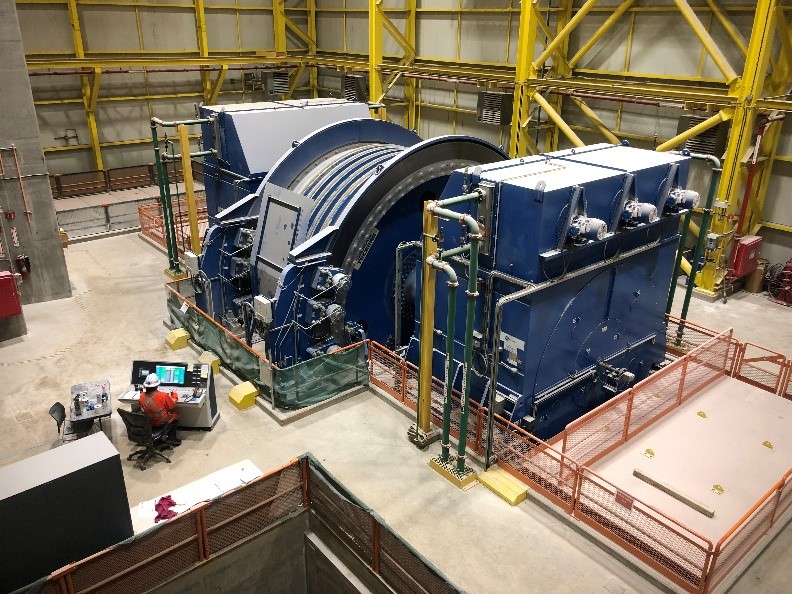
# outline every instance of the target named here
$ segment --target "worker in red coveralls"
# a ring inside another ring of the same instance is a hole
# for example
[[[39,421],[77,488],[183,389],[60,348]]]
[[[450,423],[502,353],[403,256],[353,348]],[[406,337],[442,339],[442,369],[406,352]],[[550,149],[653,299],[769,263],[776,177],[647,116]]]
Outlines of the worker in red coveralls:
[[[164,442],[171,445],[181,445],[181,440],[177,437],[175,426],[178,416],[176,409],[177,396],[175,392],[168,393],[158,390],[160,379],[156,374],[152,373],[147,376],[143,384],[143,390],[140,395],[139,401],[140,409],[148,418],[150,425],[154,428],[164,427]]]

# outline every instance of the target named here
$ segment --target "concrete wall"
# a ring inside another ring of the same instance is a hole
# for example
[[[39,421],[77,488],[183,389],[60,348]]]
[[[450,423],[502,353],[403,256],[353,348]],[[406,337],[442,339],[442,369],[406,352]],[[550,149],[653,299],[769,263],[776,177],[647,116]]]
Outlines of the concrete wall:
[[[13,0],[0,0],[0,104],[4,106],[0,120],[0,147],[16,146],[30,214],[29,222],[26,215],[22,193],[16,179],[17,174],[11,151],[2,151],[4,178],[0,183],[0,207],[6,213],[15,212],[14,220],[0,219],[11,260],[22,253],[30,258],[31,273],[20,286],[22,302],[26,304],[67,297],[71,295],[67,269],[59,237],[51,193],[27,71],[21,35]],[[0,269],[7,270],[10,265],[8,261],[0,261]],[[18,235],[18,246],[14,246],[13,231]]]

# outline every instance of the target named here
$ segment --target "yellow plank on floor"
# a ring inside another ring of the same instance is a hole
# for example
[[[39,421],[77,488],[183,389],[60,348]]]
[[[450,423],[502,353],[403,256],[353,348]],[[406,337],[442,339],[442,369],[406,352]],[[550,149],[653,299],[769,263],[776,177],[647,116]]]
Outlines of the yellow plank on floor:
[[[169,332],[166,336],[165,341],[168,346],[173,350],[178,350],[187,347],[190,336],[188,332],[182,328],[178,328]]]
[[[518,504],[527,498],[527,490],[526,486],[503,469],[496,466],[494,466],[485,472],[479,474],[478,479],[485,486],[507,502],[513,506]]]
[[[251,382],[247,381],[233,387],[229,394],[229,401],[239,410],[243,410],[251,407],[255,405],[255,400],[259,393],[257,389]]]

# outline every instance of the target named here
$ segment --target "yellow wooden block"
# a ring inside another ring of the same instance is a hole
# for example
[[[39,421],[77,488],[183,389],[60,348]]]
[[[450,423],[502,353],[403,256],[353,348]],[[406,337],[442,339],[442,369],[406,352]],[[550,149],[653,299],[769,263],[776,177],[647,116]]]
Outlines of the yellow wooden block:
[[[182,328],[178,328],[169,332],[166,336],[165,341],[168,346],[173,350],[178,350],[187,347],[190,336],[188,332]]]
[[[523,483],[519,481],[503,469],[496,466],[494,466],[485,472],[479,474],[478,480],[488,488],[511,505],[514,506],[526,499],[527,495],[527,489]]]
[[[208,365],[210,366],[214,374],[218,374],[221,362],[219,358],[215,354],[210,351],[204,351],[199,357],[198,359],[201,364]]]
[[[255,400],[259,392],[258,389],[250,382],[248,381],[235,386],[229,393],[229,401],[239,410],[243,410],[251,407],[255,405]]]

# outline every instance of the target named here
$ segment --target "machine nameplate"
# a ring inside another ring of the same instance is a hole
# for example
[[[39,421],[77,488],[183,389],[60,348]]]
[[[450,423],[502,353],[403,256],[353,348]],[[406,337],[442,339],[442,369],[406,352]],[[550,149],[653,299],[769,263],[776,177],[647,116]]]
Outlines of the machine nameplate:
[[[501,332],[501,341],[503,350],[504,350],[516,356],[518,350],[525,351],[525,341],[516,337],[503,332]]]

